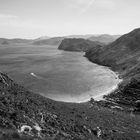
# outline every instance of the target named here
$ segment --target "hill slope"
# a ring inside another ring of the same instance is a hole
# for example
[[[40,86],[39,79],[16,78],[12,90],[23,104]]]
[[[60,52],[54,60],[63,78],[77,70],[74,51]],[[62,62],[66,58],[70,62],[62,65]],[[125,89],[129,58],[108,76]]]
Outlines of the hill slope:
[[[140,29],[136,29],[131,32],[122,36],[114,42],[110,44],[103,48],[100,48],[97,50],[92,49],[90,50],[86,53],[86,57],[91,61],[102,65],[108,66],[115,71],[119,72],[120,76],[123,77],[124,80],[122,84],[120,85],[119,90],[116,91],[115,94],[111,94],[110,96],[107,96],[115,99],[115,100],[119,100],[119,102],[124,103],[128,105],[134,105],[136,101],[140,100],[140,93],[139,95],[140,87],[140,62]]]
[[[109,106],[112,108],[104,107],[104,104],[92,101],[91,102],[78,104],[74,103],[69,103],[57,102],[41,96],[31,92],[22,87],[17,84],[6,75],[0,72],[0,140],[34,140],[32,139],[40,140],[74,140],[78,139],[79,140],[92,140],[90,139],[98,140],[96,139],[105,140],[110,140],[112,139],[117,140],[124,139],[130,140],[134,139],[138,140],[140,136],[139,131],[140,133],[140,118],[136,116],[131,116],[126,111],[111,109],[116,106],[116,104]]]

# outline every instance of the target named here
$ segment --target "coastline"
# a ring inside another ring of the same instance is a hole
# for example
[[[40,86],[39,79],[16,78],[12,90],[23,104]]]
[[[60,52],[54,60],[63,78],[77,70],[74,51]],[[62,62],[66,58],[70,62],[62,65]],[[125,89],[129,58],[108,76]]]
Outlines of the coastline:
[[[92,96],[92,92],[93,94],[94,92],[96,90],[92,89],[91,91],[86,91],[88,92],[83,93],[80,95],[76,97],[66,96],[62,95],[64,96],[60,97],[59,96],[54,98],[55,97],[47,97],[53,100],[58,102],[71,103],[79,103],[77,104],[81,103],[84,103],[89,102],[92,97],[95,101],[101,101],[105,100],[104,97],[106,95],[108,95],[112,93],[116,90],[118,89],[118,85],[124,80],[119,78],[119,74],[113,71],[109,68],[105,66],[103,66],[99,65],[102,67],[107,70],[114,76],[117,81],[118,79],[118,83],[110,88],[111,89],[104,90],[106,91],[99,93],[101,94],[94,95],[94,94]],[[97,65],[99,64],[93,63]],[[67,101],[66,99],[67,97]]]
[[[1,93],[1,112],[0,116],[2,121],[1,126],[0,133],[1,131],[0,140],[2,136],[4,140],[8,138],[15,138],[21,140],[30,138],[30,140],[34,138],[40,140],[56,138],[57,139],[68,139],[70,140],[75,139],[84,140],[89,138],[92,139],[98,139],[97,134],[100,129],[101,133],[101,137],[99,139],[103,140],[115,138],[113,139],[122,139],[122,132],[126,137],[131,139],[132,132],[135,139],[139,138],[139,133],[136,132],[140,130],[140,118],[131,116],[127,113],[122,111],[121,114],[119,111],[115,111],[116,105],[114,106],[110,105],[109,108],[103,103],[97,102],[79,103],[81,104],[75,103],[57,102],[44,97],[40,95],[33,92],[27,90],[23,87],[17,84],[6,75],[1,73],[0,79],[1,81],[0,87]]]
[[[97,97],[91,97],[96,101],[98,101],[105,100],[104,96],[106,95],[106,96],[111,94],[119,88],[118,86],[124,81],[122,77],[119,72],[114,69],[110,66],[104,65],[101,63],[96,62],[92,61],[89,57],[87,57],[85,53],[84,57],[89,61],[92,63],[97,64],[95,65],[99,65],[103,67],[112,73],[116,78],[117,79],[119,80],[118,84],[115,86],[105,93],[103,93],[99,95],[95,96]]]
[[[92,96],[89,97],[89,96],[85,99],[79,102],[79,103],[88,102],[89,102],[92,97],[95,101],[97,101],[105,100],[104,97],[106,95],[108,95],[112,93],[116,90],[118,89],[119,83],[120,85],[123,81],[124,80],[119,78],[119,74],[113,71],[109,68],[105,66],[102,66],[111,72],[115,77],[118,81],[118,84],[114,86],[111,88],[110,89],[110,90],[105,91],[102,93],[98,95]],[[93,91],[94,93],[94,88]]]
[[[97,63],[91,61],[86,57],[84,56],[86,59],[92,63],[93,63],[102,67],[109,71],[115,78],[116,79],[118,80],[118,84],[112,87],[111,89],[104,92],[98,95],[92,96],[91,95],[89,99],[89,96],[87,100],[87,97],[86,99],[79,102],[79,103],[88,102],[89,102],[92,97],[95,101],[98,101],[105,100],[104,97],[106,95],[108,95],[112,93],[116,90],[117,90],[119,85],[123,82],[123,79],[119,78],[121,77],[118,72],[113,71],[111,68],[103,65],[101,65]]]
[[[104,95],[108,95],[112,93],[116,90],[117,90],[119,85],[123,82],[123,79],[121,79],[119,73],[114,71],[110,68],[106,66],[102,66],[104,67],[109,71],[112,73],[112,76],[113,74],[118,81],[118,84],[115,86],[114,86],[107,92],[105,94],[97,95],[94,99],[98,101],[101,100],[105,100],[104,97]]]

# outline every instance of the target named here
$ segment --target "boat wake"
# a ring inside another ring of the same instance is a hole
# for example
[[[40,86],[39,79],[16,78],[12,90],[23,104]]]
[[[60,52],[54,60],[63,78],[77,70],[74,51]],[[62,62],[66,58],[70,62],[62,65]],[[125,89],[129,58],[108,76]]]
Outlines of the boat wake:
[[[38,79],[40,79],[44,80],[44,78],[42,78],[42,77],[35,74],[35,73],[31,73],[29,74]]]

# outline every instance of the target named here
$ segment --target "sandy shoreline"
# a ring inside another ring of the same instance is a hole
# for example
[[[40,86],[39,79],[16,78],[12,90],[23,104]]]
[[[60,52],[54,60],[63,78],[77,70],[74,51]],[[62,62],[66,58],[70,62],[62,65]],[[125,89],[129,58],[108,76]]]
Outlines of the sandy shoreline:
[[[117,81],[118,81],[116,85],[113,86],[109,89],[108,89],[101,93],[97,95],[93,94],[95,93],[95,90],[93,89],[90,91],[84,93],[76,97],[72,97],[67,95],[65,97],[64,95],[62,96],[58,95],[60,96],[51,97],[47,97],[50,98],[51,98],[51,99],[56,101],[67,102],[80,103],[87,102],[92,98],[97,101],[104,100],[103,97],[105,95],[107,95],[111,93],[117,89],[119,84],[123,81],[123,80],[119,78],[119,74],[117,73],[116,73],[107,67],[103,66],[100,67],[102,67],[111,73],[116,80]],[[38,78],[41,79],[41,78],[34,73],[30,73],[32,76],[38,79]]]
[[[120,77],[118,73],[113,71],[108,67],[104,66],[100,66],[102,67],[109,71],[115,78],[117,81],[118,79],[118,83],[114,86],[112,87],[108,90],[107,90],[100,94],[96,95],[93,94],[93,97],[92,95],[87,93],[88,95],[89,96],[85,96],[83,100],[80,100],[76,102],[78,103],[87,102],[92,98],[96,101],[104,100],[103,96],[104,98],[104,95],[112,94],[111,93],[118,89],[118,85],[124,80],[119,78]],[[92,91],[94,94],[94,89]],[[93,63],[97,65],[99,64]]]
[[[111,74],[115,77],[116,81],[117,79],[118,81],[117,85],[114,86],[109,89],[110,90],[105,91],[102,93],[98,95],[95,95],[94,97],[94,95],[89,98],[84,100],[85,101],[80,101],[82,104],[82,102],[86,102],[90,100],[92,98],[97,101],[104,100],[103,96],[106,95],[110,94],[116,90],[118,89],[118,85],[124,80],[119,78],[119,74],[117,73],[116,73],[109,68],[104,66],[103,65],[104,68],[111,72]],[[93,89],[93,91],[94,91],[94,90]]]
[[[117,89],[119,84],[122,82],[122,79],[119,78],[119,74],[118,73],[113,71],[108,67],[100,65],[97,64],[92,62],[87,59],[87,61],[89,61],[92,65],[96,65],[101,67],[110,73],[110,77],[111,75],[112,79],[115,79],[116,83],[117,84],[113,83],[115,84],[110,87],[102,89],[104,90],[102,91],[96,91],[98,90],[94,88],[94,87],[90,90],[86,92],[84,92],[77,96],[65,95],[64,94],[60,95],[56,96],[58,95],[52,96],[53,95],[47,96],[46,97],[56,101],[69,102],[77,103],[88,102],[92,97],[95,100],[99,101],[100,100],[104,100],[103,97],[105,95],[107,95],[111,93]],[[31,72],[30,75],[33,76],[33,77],[41,80],[45,80],[44,78],[38,75],[35,74],[37,73]],[[40,94],[44,96],[43,92],[42,94],[41,92]]]

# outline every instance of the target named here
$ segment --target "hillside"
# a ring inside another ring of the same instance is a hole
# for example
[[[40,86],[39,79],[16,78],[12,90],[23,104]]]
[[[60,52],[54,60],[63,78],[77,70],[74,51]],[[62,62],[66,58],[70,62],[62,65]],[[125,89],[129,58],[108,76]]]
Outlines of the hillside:
[[[107,97],[114,98],[115,101],[120,102],[124,104],[135,106],[133,105],[140,100],[140,93],[139,95],[140,87],[140,72],[140,58],[140,29],[136,29],[131,32],[122,36],[114,42],[110,44],[103,48],[96,50],[92,49],[87,52],[85,56],[91,61],[98,64],[107,66],[114,70],[114,71],[119,72],[121,78],[122,77],[124,79],[118,90],[113,94]]]
[[[100,102],[96,102],[92,99],[90,102],[78,104],[74,103],[69,103],[57,102],[41,96],[37,94],[31,92],[27,90],[23,87],[17,84],[6,75],[7,74],[0,73],[0,139],[3,140],[35,140],[33,139],[40,140],[77,140],[75,139],[82,140],[92,140],[90,139],[98,140],[96,139],[105,140],[113,140],[111,139],[117,140],[124,139],[130,140],[134,139],[138,140],[140,136],[140,119],[137,115],[130,116],[129,111],[125,113],[125,109],[124,109],[118,105],[110,103]]]
[[[98,42],[93,42],[89,40],[82,39],[78,39],[75,38],[71,39],[64,39],[59,46],[58,49],[67,51],[71,51],[84,52],[88,51],[89,49],[103,46],[103,44]]]
[[[119,35],[114,35],[102,34],[104,35],[100,35],[96,36],[94,35],[88,38],[88,39],[92,41],[96,41],[106,44],[112,43],[113,42],[121,36]]]

